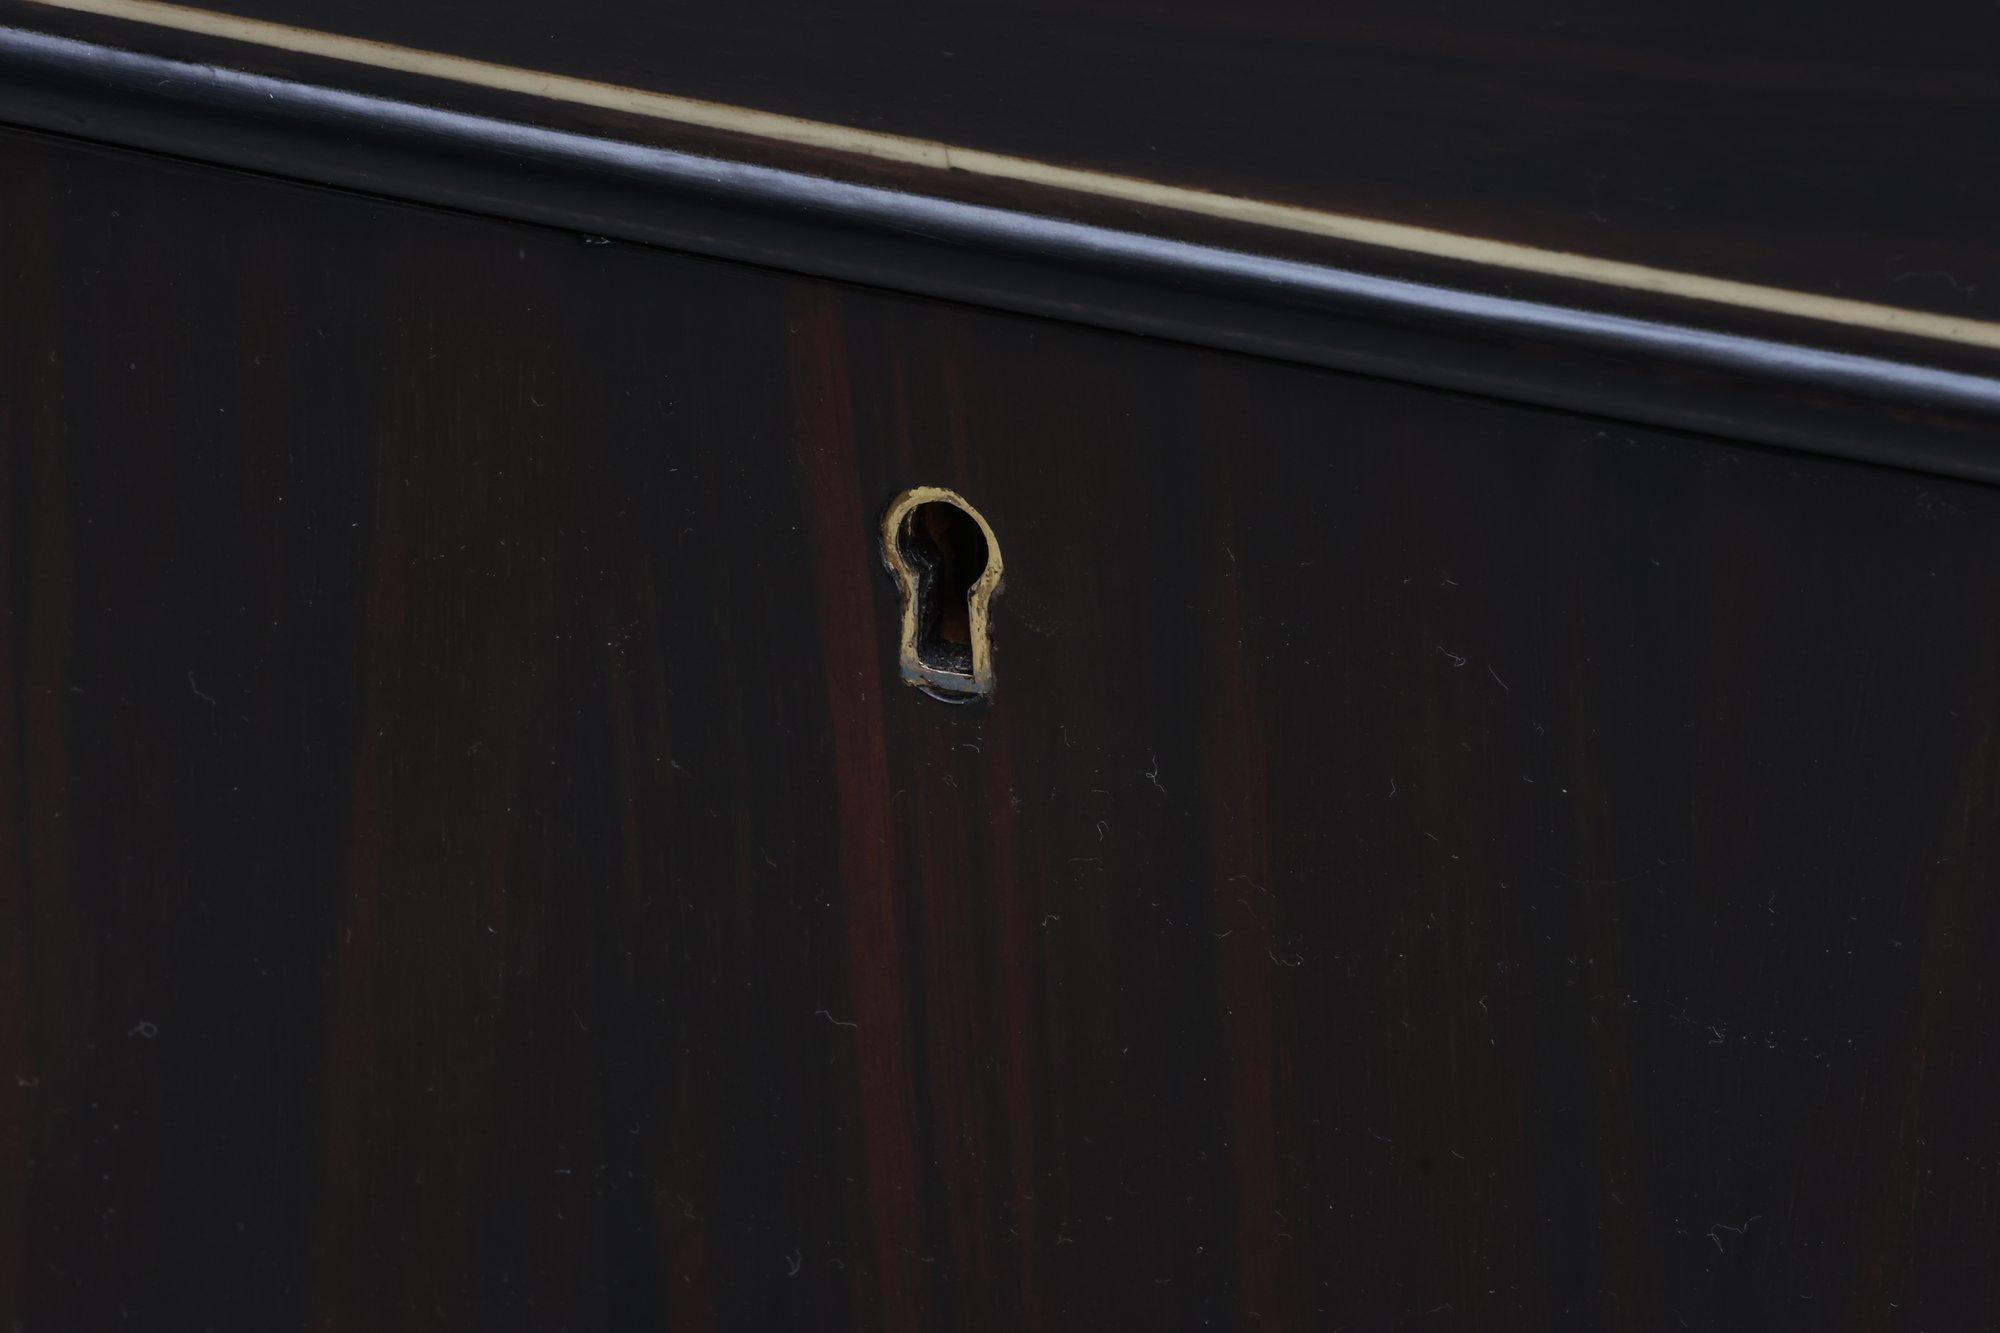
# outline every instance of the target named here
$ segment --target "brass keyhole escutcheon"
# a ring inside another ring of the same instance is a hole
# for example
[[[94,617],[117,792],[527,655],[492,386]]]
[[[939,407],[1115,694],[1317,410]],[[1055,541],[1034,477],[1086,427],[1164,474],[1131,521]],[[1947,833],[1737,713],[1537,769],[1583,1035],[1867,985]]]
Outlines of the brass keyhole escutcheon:
[[[994,680],[989,613],[991,599],[1001,588],[1002,558],[992,527],[961,495],[941,487],[917,487],[903,493],[887,508],[882,525],[883,557],[900,590],[902,601],[899,660],[902,678],[935,698],[962,703],[992,694]]]

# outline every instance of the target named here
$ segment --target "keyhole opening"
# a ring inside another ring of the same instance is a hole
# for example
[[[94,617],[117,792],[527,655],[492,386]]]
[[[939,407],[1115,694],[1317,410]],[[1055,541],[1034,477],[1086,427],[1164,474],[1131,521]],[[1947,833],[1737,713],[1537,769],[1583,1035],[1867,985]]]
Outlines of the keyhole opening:
[[[904,557],[918,577],[918,610],[915,649],[920,663],[935,670],[971,676],[974,666],[971,592],[989,563],[988,544],[979,524],[962,507],[945,501],[932,501],[915,506],[903,525],[900,545]]]
[[[935,698],[957,704],[992,696],[994,684],[990,604],[1002,585],[1002,553],[990,523],[960,495],[942,487],[926,486],[904,491],[883,514],[880,528],[884,561],[903,598],[898,658],[903,680]]]

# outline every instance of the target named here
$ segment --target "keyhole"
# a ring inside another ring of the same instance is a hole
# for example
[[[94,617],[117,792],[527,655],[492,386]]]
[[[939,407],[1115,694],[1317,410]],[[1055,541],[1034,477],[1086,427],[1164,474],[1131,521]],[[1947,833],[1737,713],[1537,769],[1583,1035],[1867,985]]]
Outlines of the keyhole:
[[[973,665],[969,599],[973,585],[987,563],[987,544],[978,526],[963,509],[942,500],[918,504],[902,527],[902,551],[919,573],[917,655],[926,666],[971,675]]]
[[[992,671],[987,609],[1000,581],[999,553],[989,525],[961,496],[942,488],[924,487],[904,493],[884,516],[883,535],[885,561],[899,582],[904,601],[900,658],[904,679],[939,698],[962,701],[991,693]]]

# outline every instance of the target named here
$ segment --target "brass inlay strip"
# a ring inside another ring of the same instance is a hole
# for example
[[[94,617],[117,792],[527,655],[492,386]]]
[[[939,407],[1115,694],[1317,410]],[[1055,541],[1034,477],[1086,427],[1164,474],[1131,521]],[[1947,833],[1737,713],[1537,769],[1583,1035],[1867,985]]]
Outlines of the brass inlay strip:
[[[32,0],[37,4],[390,70],[781,142],[1005,180],[1403,252],[1890,333],[2000,350],[2000,323],[1761,285],[1299,206],[1245,198],[695,99],[522,68],[150,0]]]

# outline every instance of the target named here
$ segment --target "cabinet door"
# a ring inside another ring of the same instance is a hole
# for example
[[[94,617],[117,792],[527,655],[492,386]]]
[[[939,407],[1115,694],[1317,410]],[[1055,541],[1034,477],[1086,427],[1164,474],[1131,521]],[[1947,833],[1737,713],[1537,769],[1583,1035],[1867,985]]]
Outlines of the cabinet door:
[[[1448,1316],[1486,1327],[1973,1325],[1994,1317],[2000,1135],[1993,1038],[2000,627],[2000,492],[1977,485],[1673,435],[11,134],[0,136],[0,554],[7,1105],[0,1156],[0,1291],[26,1326],[809,1328],[1399,1327]],[[912,486],[951,487],[989,521],[1006,579],[991,605],[992,697],[953,705],[904,684],[880,516]]]

